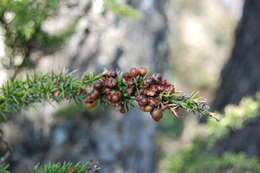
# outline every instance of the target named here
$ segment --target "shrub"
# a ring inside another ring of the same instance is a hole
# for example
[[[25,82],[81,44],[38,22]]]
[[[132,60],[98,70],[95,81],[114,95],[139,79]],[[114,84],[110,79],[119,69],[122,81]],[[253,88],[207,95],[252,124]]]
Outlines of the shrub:
[[[208,125],[210,130],[207,138],[203,139],[199,138],[200,137],[195,138],[190,146],[169,156],[166,160],[168,167],[165,172],[169,173],[223,173],[228,172],[237,173],[256,173],[260,172],[260,161],[253,157],[249,157],[242,153],[233,153],[227,152],[222,155],[218,155],[209,151],[215,142],[217,140],[228,134],[232,130],[236,130],[242,128],[244,122],[257,116],[260,115],[260,96],[259,94],[254,98],[244,98],[238,106],[230,105],[225,108],[225,112],[221,121],[215,122],[209,119]]]

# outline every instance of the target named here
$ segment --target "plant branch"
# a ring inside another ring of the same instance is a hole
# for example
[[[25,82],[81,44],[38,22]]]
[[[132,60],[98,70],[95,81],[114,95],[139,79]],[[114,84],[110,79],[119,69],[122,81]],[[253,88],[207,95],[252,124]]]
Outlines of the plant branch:
[[[119,111],[124,113],[127,112],[129,107],[134,103],[137,97],[141,95],[142,92],[146,92],[146,94],[153,94],[153,90],[145,89],[146,85],[145,83],[155,76],[144,75],[146,76],[138,76],[130,80],[134,82],[129,85],[129,80],[124,78],[124,74],[117,71],[114,75],[116,74],[115,81],[108,75],[116,71],[109,71],[107,70],[100,74],[87,73],[80,79],[75,78],[69,74],[59,73],[35,74],[31,76],[27,75],[24,79],[14,79],[7,82],[5,84],[0,91],[0,110],[1,120],[5,120],[10,113],[20,112],[22,110],[32,106],[37,103],[42,103],[46,101],[55,102],[59,103],[66,100],[69,101],[73,101],[78,104],[85,102],[87,108],[94,105],[89,103],[96,93],[99,103],[108,103],[118,108],[118,105],[122,106],[127,109]],[[175,115],[180,108],[190,112],[197,113],[201,115],[213,117],[211,113],[208,111],[208,107],[204,100],[198,97],[196,93],[189,95],[172,91],[171,92],[165,89],[156,96],[150,97],[147,96],[148,99],[153,99],[160,104],[152,104],[154,110],[159,109],[163,111],[168,107]],[[111,90],[103,88],[98,94],[95,88],[95,84],[101,81],[108,83],[107,81],[112,82],[107,85],[114,85]],[[112,92],[112,100],[110,101],[106,92]],[[137,101],[141,109],[146,112],[144,109],[150,108],[140,106],[140,102]],[[133,93],[129,93],[129,89],[132,89]],[[120,95],[119,99],[113,96],[117,96]],[[152,113],[152,108],[149,112]],[[174,85],[168,84],[167,85],[172,86]]]

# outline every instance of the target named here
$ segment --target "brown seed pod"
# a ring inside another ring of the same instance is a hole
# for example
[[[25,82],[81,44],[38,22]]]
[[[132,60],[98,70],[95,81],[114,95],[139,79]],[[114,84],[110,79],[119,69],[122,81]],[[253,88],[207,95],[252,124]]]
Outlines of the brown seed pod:
[[[148,72],[148,69],[144,67],[140,67],[139,70],[139,72],[141,76],[145,76]]]
[[[138,76],[139,74],[139,70],[136,68],[131,68],[130,71],[130,77],[134,78]]]
[[[94,88],[97,90],[102,90],[104,86],[104,85],[103,81],[99,80],[95,82],[97,83],[94,84]]]
[[[168,85],[169,84],[167,80],[162,80],[161,84],[164,85]]]
[[[89,102],[85,102],[85,104],[86,108],[91,109],[95,108],[97,105],[95,101],[87,101]]]
[[[120,91],[116,91],[113,93],[121,98],[122,97],[122,93]]]
[[[151,97],[149,97],[148,100],[148,104],[155,107],[159,105],[160,101],[161,102],[159,98]]]
[[[143,111],[145,112],[149,112],[153,111],[154,107],[153,109],[153,106],[149,105],[145,105],[147,106],[144,106]]]
[[[125,72],[124,74],[123,72],[123,78],[126,80],[130,79],[131,77],[129,72]]]
[[[90,99],[95,100],[99,98],[100,94],[97,90],[93,90],[95,91],[90,95]]]
[[[109,95],[106,95],[106,99],[109,101],[113,100],[112,99],[112,95],[111,94],[107,94]]]
[[[110,88],[114,88],[117,84],[117,81],[115,79],[111,78],[110,77],[108,81],[107,79],[106,86]]]
[[[111,70],[108,72],[108,76],[114,78],[118,77],[117,76],[117,72],[115,70]]]
[[[148,96],[152,97],[156,95],[156,92],[152,90],[147,90],[145,94]]]
[[[152,111],[151,114],[152,117],[154,121],[158,121],[156,122],[160,121],[160,120],[163,116],[163,114],[161,110],[160,109],[156,109]]]
[[[111,97],[111,100],[109,100],[113,103],[116,103],[120,101],[121,97],[115,94],[114,93]]]
[[[158,87],[161,85],[152,85],[151,87],[150,85],[150,90],[153,90],[151,91],[157,92],[158,91]]]
[[[161,92],[165,90],[165,87],[162,85],[158,85],[157,88],[158,91]]]

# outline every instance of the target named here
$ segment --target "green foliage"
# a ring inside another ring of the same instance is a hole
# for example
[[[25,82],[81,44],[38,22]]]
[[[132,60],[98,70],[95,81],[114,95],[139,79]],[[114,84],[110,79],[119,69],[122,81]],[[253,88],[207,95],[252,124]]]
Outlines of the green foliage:
[[[92,73],[85,74],[81,79],[74,79],[71,75],[60,73],[59,74],[51,73],[49,74],[35,74],[32,76],[27,76],[23,79],[14,79],[9,81],[1,88],[0,93],[0,112],[2,120],[9,114],[14,112],[18,112],[30,106],[34,106],[36,102],[37,103],[41,103],[47,101],[53,101],[59,103],[65,100],[71,101],[72,100],[77,104],[82,103],[86,96],[90,95],[93,90],[93,85],[95,81],[102,78],[104,74],[100,74],[96,75]],[[185,96],[176,94],[163,93],[160,97],[162,97],[170,103],[172,103],[179,107],[191,112],[196,113],[207,116],[212,116],[210,112],[205,109],[205,102],[195,94],[189,96]],[[130,97],[125,90],[123,86],[124,86],[126,82],[120,76],[117,81],[119,87],[124,96],[123,98],[125,103],[132,105],[136,97]],[[105,105],[107,104],[106,99],[102,98],[98,100],[101,104]],[[136,86],[136,90],[140,91],[143,86],[141,83]]]
[[[231,153],[225,153],[224,155],[218,156],[214,154],[207,151],[207,142],[196,139],[193,143],[191,147],[185,149],[173,154],[173,155],[168,158],[168,163],[169,167],[167,168],[166,173],[222,173],[230,171],[237,173],[260,173],[260,162],[256,158],[250,157],[250,158],[241,153],[237,154]]]
[[[27,0],[0,0],[0,23],[3,27],[5,31],[4,32],[5,43],[8,56],[10,59],[9,63],[4,65],[9,68],[14,66],[14,63],[13,63],[15,56],[20,55],[25,59],[20,66],[28,66],[32,65],[30,58],[30,54],[33,48],[39,48],[45,53],[52,53],[62,45],[66,38],[67,38],[74,32],[75,26],[75,21],[70,26],[60,33],[52,35],[42,30],[42,25],[45,20],[56,14],[59,4],[60,0],[45,0],[41,1]],[[14,16],[7,20],[6,17],[8,14]]]
[[[51,101],[60,102],[66,100],[74,100],[75,103],[81,103],[83,99],[87,96],[87,92],[83,92],[85,89],[87,84],[91,84],[96,80],[100,78],[100,75],[92,76],[94,75],[85,75],[81,80],[75,79],[70,75],[66,75],[61,73],[59,74],[52,73],[50,74],[37,74],[39,75],[34,74],[33,76],[28,76],[24,79],[20,80],[16,79],[9,81],[1,88],[0,105],[0,113],[3,119],[7,113],[18,112],[26,108],[35,104],[36,103],[40,103],[46,101]]]
[[[87,163],[83,164],[79,163],[75,164],[69,163],[64,162],[64,163],[49,164],[44,166],[38,165],[37,165],[32,169],[28,172],[31,173],[87,173],[89,168],[88,164]],[[4,164],[0,164],[0,172],[3,173],[10,173],[12,172],[8,171],[8,166]]]
[[[74,165],[75,164],[69,163],[64,163],[62,164],[59,163],[55,164],[50,164],[46,166],[39,166],[39,165],[34,168],[29,172],[32,173],[86,173],[88,169],[88,164],[84,164],[78,163]]]
[[[246,172],[251,173],[256,173],[260,172],[260,163],[257,159],[252,157],[248,157],[242,153],[237,154],[231,153],[226,153],[222,155],[217,155],[209,151],[215,142],[217,140],[230,132],[231,129],[234,130],[242,128],[245,121],[260,115],[260,96],[259,94],[254,98],[244,98],[238,106],[231,105],[226,107],[224,116],[222,120],[218,122],[209,119],[209,136],[205,139],[195,138],[191,146],[171,155],[167,160],[169,166],[166,172],[173,173],[200,173],[204,172],[211,173],[219,173],[231,171],[237,173],[242,173]]]
[[[180,106],[180,107],[189,112],[191,112],[195,114],[212,117],[215,120],[213,121],[218,120],[212,113],[208,111],[209,108],[204,99],[198,96],[198,92],[194,92],[190,94],[191,95],[185,94],[181,95],[177,93],[172,94],[170,93],[162,93],[161,96],[170,102]]]
[[[111,10],[114,14],[125,17],[141,18],[140,17],[142,16],[140,12],[129,5],[120,3],[119,4],[118,0],[106,0],[105,2],[105,6],[106,8]]]
[[[255,117],[260,115],[260,94],[257,94],[256,98],[243,98],[239,105],[230,105],[225,108],[224,112],[224,116],[222,120],[218,122],[210,120],[208,121],[210,132],[210,141],[212,145],[216,139],[224,136],[229,133],[231,129],[234,130],[239,129],[243,127],[243,124],[246,120],[251,119]]]
[[[10,173],[8,170],[8,165],[2,164],[0,164],[0,173]]]

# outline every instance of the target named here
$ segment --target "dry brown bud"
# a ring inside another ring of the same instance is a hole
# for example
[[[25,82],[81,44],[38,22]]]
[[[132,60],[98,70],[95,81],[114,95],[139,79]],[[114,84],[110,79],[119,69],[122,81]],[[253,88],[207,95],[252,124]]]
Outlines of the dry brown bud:
[[[126,72],[123,74],[123,78],[126,80],[130,79],[131,77],[129,72]]]
[[[103,81],[99,80],[94,84],[94,88],[97,90],[101,90],[104,86],[104,85]]]
[[[153,120],[158,122],[163,116],[163,114],[161,110],[160,109],[156,109],[151,112],[151,117],[152,115]]]
[[[147,90],[145,94],[146,94],[146,95],[151,97],[156,95],[156,92],[152,90]]]
[[[91,109],[95,108],[97,105],[95,101],[88,101],[90,102],[85,102],[85,104],[86,108]]]
[[[144,112],[149,112],[153,111],[153,106],[149,105],[146,105],[143,109]]]
[[[118,77],[117,76],[117,72],[115,70],[111,70],[108,72],[108,76],[114,78]]]
[[[114,88],[117,84],[117,81],[115,79],[111,78],[109,78],[106,82],[106,86],[110,88]]]
[[[140,67],[139,70],[141,76],[145,76],[148,72],[148,69],[144,67]]]
[[[100,93],[96,90],[90,95],[90,99],[96,100],[100,95]]]
[[[113,103],[116,103],[120,101],[121,99],[121,94],[119,91],[120,95],[119,96],[118,92],[114,92],[116,93],[111,94],[111,100],[109,100]]]
[[[134,78],[138,76],[139,74],[139,70],[136,68],[131,68],[130,71],[130,77]]]

